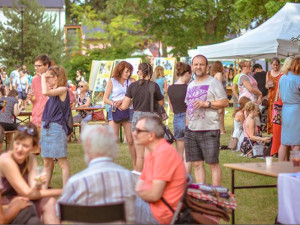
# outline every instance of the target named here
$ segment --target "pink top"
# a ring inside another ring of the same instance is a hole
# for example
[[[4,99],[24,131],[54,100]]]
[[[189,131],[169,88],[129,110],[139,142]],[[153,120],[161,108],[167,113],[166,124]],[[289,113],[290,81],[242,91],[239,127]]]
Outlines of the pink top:
[[[32,112],[32,121],[36,126],[41,127],[41,124],[43,112],[47,101],[48,101],[48,97],[42,94],[41,76],[37,76],[33,78],[32,83],[32,91],[34,98],[35,96],[35,101],[32,101],[33,105]]]

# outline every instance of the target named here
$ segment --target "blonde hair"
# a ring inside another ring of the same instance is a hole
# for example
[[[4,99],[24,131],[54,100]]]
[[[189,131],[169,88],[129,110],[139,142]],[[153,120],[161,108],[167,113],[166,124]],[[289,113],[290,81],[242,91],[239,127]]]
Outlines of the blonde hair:
[[[255,110],[255,107],[259,106],[254,102],[251,101],[246,103],[245,108],[246,112],[249,113],[254,110]]]
[[[284,62],[283,67],[282,65],[281,71],[283,74],[287,74],[290,69],[293,58],[291,57],[287,57]]]
[[[164,68],[161,66],[157,66],[154,71],[154,79],[156,79],[164,77]]]
[[[291,63],[290,71],[294,73],[296,75],[300,75],[300,57],[298,56],[294,58]]]
[[[239,62],[239,66],[241,69],[246,66],[250,66],[249,65],[251,66],[251,62],[247,60],[241,60],[243,61]]]
[[[82,85],[85,87],[83,87],[85,91],[89,91],[89,84],[85,81],[80,81],[78,85],[78,86]]]

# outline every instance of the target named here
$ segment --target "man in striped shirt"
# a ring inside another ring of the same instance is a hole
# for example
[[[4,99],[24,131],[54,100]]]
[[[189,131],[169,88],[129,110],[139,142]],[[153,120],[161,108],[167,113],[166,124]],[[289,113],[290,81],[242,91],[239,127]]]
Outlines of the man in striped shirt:
[[[110,127],[100,126],[85,126],[81,135],[81,139],[85,154],[85,160],[88,165],[86,169],[71,177],[68,181],[58,202],[77,205],[84,205],[88,206],[93,205],[104,205],[114,203],[125,202],[126,221],[131,224],[135,222],[134,208],[135,202],[134,180],[132,173],[128,170],[114,163],[113,160],[116,157],[118,149],[117,138]]]

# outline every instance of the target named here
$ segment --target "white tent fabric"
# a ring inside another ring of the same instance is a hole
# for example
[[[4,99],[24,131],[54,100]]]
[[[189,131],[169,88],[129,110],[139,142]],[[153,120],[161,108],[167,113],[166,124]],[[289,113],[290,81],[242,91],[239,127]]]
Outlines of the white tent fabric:
[[[210,59],[222,58],[231,59],[254,58],[256,59],[261,58],[271,58],[276,56],[282,58],[299,54],[299,46],[294,39],[300,39],[300,3],[285,3],[287,4],[272,17],[258,27],[237,38],[225,42],[212,45],[202,46],[198,46],[197,49],[193,49],[188,52],[190,57],[193,57],[198,54],[204,55]]]

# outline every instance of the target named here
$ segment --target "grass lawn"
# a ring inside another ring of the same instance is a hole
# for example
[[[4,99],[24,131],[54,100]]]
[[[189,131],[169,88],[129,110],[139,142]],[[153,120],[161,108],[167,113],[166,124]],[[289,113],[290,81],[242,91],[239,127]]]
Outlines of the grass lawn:
[[[264,189],[246,189],[236,190],[236,197],[238,205],[236,212],[236,224],[273,224],[277,213],[277,190],[274,188],[266,188]],[[222,167],[223,177],[223,186],[231,189],[231,170],[223,167],[223,163],[257,162],[255,161],[262,162],[264,159],[249,159],[239,156],[240,153],[227,150],[222,150],[220,153],[220,163]],[[71,174],[75,174],[85,168],[83,153],[83,150],[80,143],[73,143],[68,143],[68,158],[71,170]],[[236,185],[254,185],[275,184],[277,179],[242,172],[235,172],[236,174],[235,179]],[[126,144],[120,143],[119,146],[119,155],[115,162],[132,171],[132,167],[129,152]],[[225,117],[225,124],[227,133],[221,136],[221,145],[228,145],[233,129],[233,122],[232,118],[233,108],[227,108],[226,111],[228,111]],[[52,187],[61,188],[62,184],[61,171],[57,162],[56,163],[51,185]],[[207,183],[211,183],[211,174],[209,169],[206,165],[207,177]],[[173,130],[172,121],[173,115],[170,115],[169,126],[171,130]],[[38,157],[39,164],[42,164],[42,159]],[[222,219],[220,223],[226,223]]]

